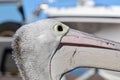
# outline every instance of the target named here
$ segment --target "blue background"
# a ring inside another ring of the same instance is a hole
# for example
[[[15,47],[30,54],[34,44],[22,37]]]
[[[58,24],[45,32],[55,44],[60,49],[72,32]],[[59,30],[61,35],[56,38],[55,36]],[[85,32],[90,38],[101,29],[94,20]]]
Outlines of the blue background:
[[[35,11],[33,10],[37,7],[36,6],[42,3],[46,3],[50,6],[61,8],[59,7],[73,7],[77,5],[77,0],[57,0],[54,2],[49,3],[51,2],[45,2],[42,0],[22,0],[25,13],[26,21],[27,23],[28,21],[28,20],[33,12]],[[21,16],[17,9],[17,5],[15,4],[8,4],[4,5],[0,5],[0,23],[6,21],[14,21],[21,22],[22,18],[21,20]],[[94,0],[97,7],[98,6],[104,6],[102,5],[107,6],[112,6],[116,5],[116,6],[120,5],[120,0]],[[46,15],[42,15],[35,20],[37,20],[41,19],[46,18]]]

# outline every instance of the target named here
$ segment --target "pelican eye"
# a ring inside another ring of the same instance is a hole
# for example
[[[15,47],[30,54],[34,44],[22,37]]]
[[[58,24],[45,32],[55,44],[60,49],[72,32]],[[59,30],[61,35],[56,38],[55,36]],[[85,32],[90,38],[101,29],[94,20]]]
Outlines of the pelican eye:
[[[67,32],[68,29],[69,28],[62,24],[58,24],[54,26],[54,31],[58,33],[59,34],[63,34]]]
[[[57,30],[59,31],[63,31],[63,27],[60,25],[58,25]]]

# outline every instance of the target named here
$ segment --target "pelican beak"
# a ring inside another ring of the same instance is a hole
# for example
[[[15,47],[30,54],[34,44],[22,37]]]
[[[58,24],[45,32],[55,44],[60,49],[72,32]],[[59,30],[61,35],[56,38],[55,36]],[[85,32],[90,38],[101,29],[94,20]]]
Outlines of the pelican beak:
[[[82,32],[71,29],[70,29],[68,33],[61,39],[61,43],[62,45],[56,52],[53,56],[51,60],[51,74],[52,80],[60,80],[61,78],[65,73],[77,68],[82,67],[87,67],[98,68],[111,70],[120,71],[120,43],[119,43],[112,41],[96,37],[93,35],[92,35]]]
[[[83,32],[75,31],[77,30],[70,29],[70,30],[67,35],[62,38],[61,42],[63,45],[80,46],[90,47],[103,48],[116,50],[120,51],[120,44],[116,42],[104,39],[96,37],[93,35],[88,34]]]

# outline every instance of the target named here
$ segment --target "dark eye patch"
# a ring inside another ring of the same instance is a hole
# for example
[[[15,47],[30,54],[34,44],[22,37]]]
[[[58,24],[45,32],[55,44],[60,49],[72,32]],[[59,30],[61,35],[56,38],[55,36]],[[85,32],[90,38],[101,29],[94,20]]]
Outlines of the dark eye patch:
[[[57,28],[58,31],[63,31],[63,29],[62,25],[58,25]]]

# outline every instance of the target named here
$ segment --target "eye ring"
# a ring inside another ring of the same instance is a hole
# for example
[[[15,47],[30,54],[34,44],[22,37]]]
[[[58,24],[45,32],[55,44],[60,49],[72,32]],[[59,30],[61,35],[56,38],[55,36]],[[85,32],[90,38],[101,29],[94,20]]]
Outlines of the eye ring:
[[[62,24],[56,24],[54,27],[54,31],[58,33],[59,34],[63,34],[67,32],[68,29],[69,28]]]

